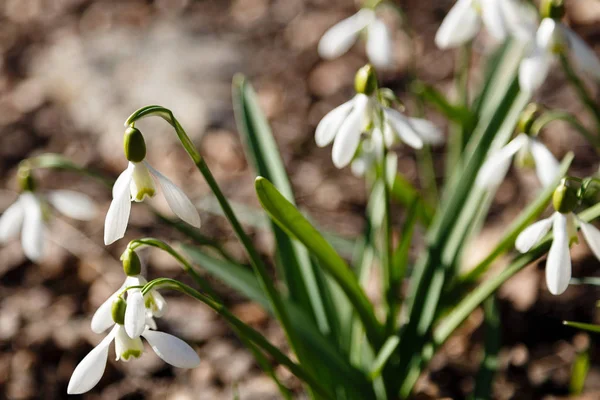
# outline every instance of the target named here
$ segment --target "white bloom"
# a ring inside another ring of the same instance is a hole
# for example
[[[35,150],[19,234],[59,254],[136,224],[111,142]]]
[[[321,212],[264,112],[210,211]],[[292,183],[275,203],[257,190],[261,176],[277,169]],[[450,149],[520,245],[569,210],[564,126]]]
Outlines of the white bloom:
[[[564,214],[556,212],[550,217],[537,222],[524,229],[516,239],[515,246],[519,252],[525,253],[534,246],[552,229],[554,235],[551,247],[547,257],[546,274],[547,285],[550,292],[555,295],[559,295],[567,289],[571,276],[571,262],[569,250],[570,244],[577,241],[576,220],[580,226],[585,239],[595,256],[600,260],[600,231],[592,225],[581,220],[572,212]]]
[[[116,324],[110,332],[76,367],[69,382],[67,390],[68,394],[80,394],[89,391],[100,381],[105,369],[108,357],[108,350],[111,342],[115,341],[116,360],[128,361],[132,358],[138,358],[142,355],[144,348],[140,337],[130,338],[122,325]],[[167,363],[180,368],[193,368],[199,365],[200,360],[193,348],[180,339],[172,335],[162,332],[147,329],[140,335],[146,339],[156,354]]]
[[[362,9],[355,14],[343,20],[335,25],[325,32],[318,45],[318,52],[321,57],[325,59],[334,59],[346,53],[353,45],[362,31],[366,29],[367,35],[366,52],[371,63],[375,66],[381,68],[389,68],[392,64],[392,40],[391,35],[385,23],[377,18],[375,12],[369,9]]]
[[[200,218],[198,212],[184,192],[166,177],[149,165],[145,160],[139,163],[129,162],[128,167],[120,174],[112,189],[113,198],[105,220],[104,239],[106,246],[123,237],[128,223],[131,206],[130,201],[143,201],[145,197],[153,197],[156,190],[154,178],[156,178],[164,196],[173,212],[184,221],[195,227],[200,227]]]
[[[523,91],[531,93],[540,87],[547,77],[549,70],[557,56],[562,53],[567,55],[579,69],[589,74],[596,79],[600,81],[600,61],[593,50],[574,32],[564,25],[550,18],[545,18],[541,22],[536,34],[534,43],[529,55],[522,60],[519,70],[519,80],[520,86]]]
[[[0,245],[15,237],[21,232],[21,242],[25,255],[34,262],[42,258],[44,249],[45,221],[48,217],[46,211],[46,201],[61,213],[71,218],[82,220],[90,220],[96,215],[96,208],[92,200],[83,194],[67,190],[50,191],[46,196],[29,191],[22,192],[17,199],[4,213],[0,218]]]
[[[444,19],[437,32],[435,38],[436,45],[442,49],[454,48],[471,41],[480,30],[482,23],[491,36],[500,41],[505,40],[510,32],[519,34],[524,21],[520,21],[530,14],[522,10],[519,1],[515,0],[458,0]]]
[[[522,152],[523,158],[527,159],[531,158],[535,165],[536,172],[539,179],[544,187],[552,183],[559,173],[559,163],[545,145],[538,140],[523,133],[515,138],[502,148],[492,155],[486,160],[481,168],[476,180],[477,185],[481,187],[490,188],[496,187],[503,179],[508,171],[512,157],[519,152]]]
[[[360,93],[355,95],[353,99],[339,106],[327,114],[318,124],[315,134],[315,141],[319,147],[324,147],[333,141],[332,158],[334,165],[338,168],[343,168],[352,161],[359,146],[362,133],[371,129],[371,137],[380,135],[378,126],[383,126],[383,136],[386,146],[391,146],[397,141],[401,141],[414,148],[421,148],[424,143],[438,144],[443,140],[443,136],[435,126],[430,122],[422,119],[406,117],[397,110],[380,105],[375,98]],[[355,169],[360,170],[363,166],[357,165]],[[383,114],[383,121],[381,121],[379,114]]]
[[[114,302],[122,293],[125,288],[131,286],[141,286],[147,283],[146,279],[140,275],[127,277],[124,282],[117,291],[112,294],[96,311],[92,317],[91,326],[92,331],[96,333],[102,333],[115,324],[112,316],[112,306]],[[153,289],[144,296],[144,302],[148,307],[148,311],[145,315],[145,324],[155,330],[155,324],[152,317],[161,317],[166,312],[167,304],[162,295],[156,290]],[[126,310],[126,319],[130,308],[129,306],[130,299],[135,293],[140,294],[139,289],[129,289],[127,298],[128,306]]]

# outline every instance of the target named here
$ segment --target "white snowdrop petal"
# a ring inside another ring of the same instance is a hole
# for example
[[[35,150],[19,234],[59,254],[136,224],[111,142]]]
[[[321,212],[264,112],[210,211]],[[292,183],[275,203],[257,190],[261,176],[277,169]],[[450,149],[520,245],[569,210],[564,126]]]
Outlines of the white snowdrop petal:
[[[172,335],[163,332],[146,330],[142,335],[148,342],[158,356],[166,362],[176,367],[183,368],[193,368],[198,366],[200,362],[200,359],[192,347],[182,340]]]
[[[153,316],[160,317],[161,317],[166,313],[167,309],[167,303],[163,296],[156,290],[152,290],[150,294],[152,296],[154,304],[152,310]]]
[[[23,225],[21,235],[21,240],[24,253],[31,261],[37,261],[42,257],[44,248],[44,233],[45,229],[40,199],[31,192],[26,192],[20,195],[23,208]]]
[[[370,62],[376,67],[383,69],[389,68],[393,65],[392,54],[392,37],[386,25],[383,21],[376,19],[368,26],[368,34],[366,46],[366,52]]]
[[[0,218],[0,244],[4,243],[13,238],[17,236],[22,227],[24,212],[22,203],[19,198],[10,206],[6,209]]]
[[[94,314],[91,321],[91,328],[93,332],[98,333],[102,333],[113,325],[115,324],[112,318],[112,305],[117,296],[124,288],[123,285],[119,290],[112,295],[103,303],[99,307]]]
[[[505,2],[510,0],[481,0],[482,20],[489,34],[498,40],[504,40],[507,36],[507,25],[504,18],[504,14],[501,3]]]
[[[530,141],[530,147],[531,153],[535,161],[535,166],[537,175],[543,186],[549,186],[555,179],[559,172],[559,163],[553,155],[543,143],[533,137]]]
[[[571,262],[569,250],[569,236],[567,232],[567,216],[559,213],[554,213],[553,232],[554,238],[547,258],[546,271],[546,281],[549,291],[555,295],[560,295],[567,289],[571,276]]]
[[[417,118],[408,118],[409,124],[413,127],[415,132],[422,138],[423,142],[434,145],[438,145],[444,143],[444,137],[440,130],[431,122],[425,119]]]
[[[151,173],[148,167],[150,165],[144,161],[139,163],[134,163],[132,178],[130,184],[130,189],[131,201],[140,202],[144,201],[146,197],[153,198],[156,192],[156,186]]]
[[[335,108],[327,114],[324,117],[317,126],[315,133],[315,139],[317,146],[324,147],[331,143],[343,122],[351,111],[353,106],[353,99]]]
[[[47,196],[48,201],[61,213],[71,218],[81,220],[87,221],[92,219],[96,216],[97,208],[94,202],[85,194],[68,190],[56,190],[49,193]]]
[[[354,102],[354,107],[352,111],[344,121],[339,130],[335,138],[332,150],[332,158],[334,165],[338,168],[342,168],[350,163],[359,145],[361,133],[364,127],[365,117],[365,112],[369,101],[367,96],[363,94],[355,95]]]
[[[473,39],[480,29],[481,20],[473,4],[473,0],[458,0],[446,16],[436,33],[435,40],[436,45],[442,49],[455,48]]]
[[[67,393],[72,395],[85,393],[90,390],[99,382],[103,375],[107,363],[109,346],[115,335],[116,326],[95,348],[91,350],[77,366],[73,372],[68,385]]]
[[[127,167],[118,177],[113,186],[112,190],[112,194],[113,198],[119,193],[126,189],[125,188],[129,189],[133,174],[133,169],[134,171],[135,165],[131,162],[129,162]]]
[[[199,213],[191,201],[183,191],[170,180],[148,164],[144,162],[152,174],[157,178],[163,194],[172,211],[181,219],[192,226],[199,228],[201,224]]]
[[[321,57],[325,59],[333,59],[342,55],[348,51],[356,41],[361,30],[374,20],[375,16],[374,11],[367,9],[361,9],[359,12],[341,21],[326,31],[320,40],[318,46],[318,52]]]
[[[530,43],[534,41],[538,27],[538,13],[535,7],[520,0],[503,0],[500,3],[508,32],[520,41],[524,43]]]
[[[548,233],[552,225],[553,217],[551,217],[536,222],[524,229],[518,236],[515,243],[515,247],[519,252],[524,253],[528,252],[532,248]]]
[[[544,82],[548,74],[549,69],[553,59],[551,55],[539,48],[535,48],[532,54],[522,60],[519,69],[519,82],[521,90],[527,93],[531,93],[538,89]]]
[[[561,27],[554,19],[550,18],[544,18],[541,22],[537,31],[536,36],[536,46],[545,51],[548,52],[552,51],[554,46],[562,41],[561,39],[562,31]]]
[[[415,129],[409,122],[408,118],[398,111],[394,109],[385,107],[384,110],[385,117],[389,125],[399,138],[403,142],[416,149],[420,149],[423,145],[423,141]]]
[[[522,147],[526,145],[529,139],[525,134],[519,135],[505,146],[498,151],[489,156],[482,166],[476,179],[476,184],[481,187],[487,188],[491,188],[499,185],[502,180],[505,176],[510,166],[510,160]]]
[[[600,60],[592,48],[574,32],[570,29],[564,26],[563,29],[566,34],[571,53],[571,57],[580,69],[594,77],[595,79],[600,80]]]
[[[135,338],[140,336],[143,332],[145,328],[146,312],[144,298],[140,290],[138,289],[128,291],[127,304],[124,320],[125,331],[130,338]]]
[[[133,172],[133,168],[127,168],[121,175],[119,185],[115,184],[113,188],[113,198],[106,216],[105,222],[104,239],[105,245],[108,245],[123,237],[127,227],[131,208],[130,191],[130,184]]]
[[[584,237],[588,245],[592,251],[596,258],[600,260],[600,231],[596,227],[591,224],[578,219],[579,224]]]

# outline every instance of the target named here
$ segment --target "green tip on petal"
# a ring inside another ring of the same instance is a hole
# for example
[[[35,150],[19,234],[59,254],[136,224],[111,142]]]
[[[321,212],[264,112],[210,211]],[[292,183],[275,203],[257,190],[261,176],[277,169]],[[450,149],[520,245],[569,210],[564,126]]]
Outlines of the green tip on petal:
[[[124,136],[124,152],[127,160],[136,163],[138,163],[144,160],[146,155],[146,147],[144,138],[140,130],[134,127],[130,126],[126,129]]]

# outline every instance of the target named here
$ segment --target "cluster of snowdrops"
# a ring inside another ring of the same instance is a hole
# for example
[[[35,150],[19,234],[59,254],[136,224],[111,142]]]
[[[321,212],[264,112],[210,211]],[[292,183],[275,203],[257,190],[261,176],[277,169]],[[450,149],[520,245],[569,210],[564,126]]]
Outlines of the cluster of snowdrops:
[[[548,110],[529,101],[559,60],[587,106],[593,102],[578,72],[600,80],[600,62],[591,48],[563,22],[564,7],[561,1],[543,1],[538,10],[528,2],[516,0],[458,0],[441,24],[434,41],[440,49],[468,48],[482,27],[502,47],[508,42],[520,50],[515,70],[514,110],[494,125],[491,116],[476,140],[477,127],[486,117],[484,111],[463,119],[458,111],[476,107],[467,100],[436,100],[433,105],[445,110],[462,131],[463,143],[455,141],[427,119],[408,116],[394,91],[380,87],[375,68],[385,70],[394,65],[393,32],[378,14],[387,8],[397,9],[386,1],[367,1],[361,11],[330,28],[323,36],[317,50],[324,59],[337,58],[349,50],[360,36],[366,37],[366,53],[371,63],[360,69],[355,76],[355,96],[326,114],[316,127],[315,140],[320,148],[332,144],[332,163],[338,168],[351,167],[353,173],[369,182],[372,194],[382,189],[384,209],[380,232],[372,239],[373,246],[381,246],[379,264],[388,280],[384,285],[392,295],[385,294],[386,324],[379,323],[361,288],[362,280],[338,270],[335,257],[319,248],[312,254],[354,307],[355,318],[363,324],[362,336],[372,347],[373,382],[383,379],[383,389],[369,388],[355,395],[382,398],[410,393],[414,383],[409,362],[395,360],[393,355],[416,357],[402,346],[403,336],[397,333],[399,327],[410,333],[414,321],[414,337],[422,337],[419,347],[425,349],[434,324],[419,308],[419,296],[443,297],[445,283],[435,290],[435,261],[445,262],[438,248],[449,246],[438,232],[452,232],[472,193],[492,197],[508,171],[514,157],[516,166],[535,168],[545,200],[512,231],[508,240],[522,254],[551,241],[546,262],[547,289],[556,296],[567,290],[571,277],[570,246],[577,241],[578,227],[595,255],[600,259],[600,231],[589,222],[595,216],[580,217],[576,213],[597,183],[595,176],[582,179],[565,175],[569,160],[560,163],[537,136],[545,124],[560,118],[570,123],[597,148],[596,135],[567,113]],[[321,383],[305,364],[309,356],[303,356],[287,312],[260,259],[203,159],[173,114],[160,106],[149,106],[135,112],[126,122],[123,152],[128,165],[111,187],[113,198],[105,218],[104,241],[107,246],[121,239],[126,232],[132,202],[141,202],[161,192],[175,215],[193,228],[200,228],[200,218],[196,207],[183,191],[146,161],[146,140],[134,123],[143,117],[158,116],[169,123],[210,186],[249,255],[256,278],[275,316],[280,320],[300,363],[294,363],[248,330],[223,309],[217,297],[195,273],[201,291],[193,295],[221,313],[257,355],[257,348],[286,366],[310,387],[316,398],[335,398],[340,393]],[[165,279],[146,282],[137,250],[151,242],[140,240],[128,244],[121,258],[125,275],[124,283],[96,310],[90,325],[95,333],[109,332],[74,370],[67,389],[70,394],[86,393],[100,381],[106,366],[110,345],[114,341],[117,360],[128,361],[143,355],[143,337],[161,359],[179,368],[194,368],[201,361],[193,348],[177,337],[157,330],[156,320],[167,312],[167,304],[158,289],[167,288],[191,293],[191,289]],[[424,278],[410,284],[416,287],[404,312],[397,298],[403,276],[393,264],[405,253],[406,265],[414,221],[403,226],[401,244],[395,249],[389,215],[394,188],[399,178],[395,148],[402,144],[423,152],[447,142],[458,154],[452,193],[445,200],[459,209],[426,213],[431,207],[415,188],[403,186],[412,195],[406,203],[416,219],[433,220],[423,224],[434,233],[428,236],[429,253],[429,260],[414,266]],[[67,190],[45,192],[36,186],[35,169],[44,167],[41,158],[22,161],[17,174],[21,192],[17,201],[0,216],[0,242],[4,243],[21,233],[23,253],[33,261],[43,258],[46,226],[51,207],[68,217],[88,221],[98,210],[88,196]],[[274,194],[265,195],[271,188],[259,177],[261,203],[277,226],[312,253],[311,240],[300,227],[290,225],[276,204],[293,205],[285,200],[271,204]],[[269,147],[252,122],[260,112],[253,108],[251,93],[242,91],[242,109],[255,157],[261,157],[260,150]],[[387,382],[387,373],[395,368],[404,374],[401,387]],[[551,197],[554,211],[550,217],[526,226],[543,211]],[[310,298],[308,307],[318,309],[320,299]],[[265,178],[271,171],[263,165],[256,167]],[[311,271],[312,278],[324,279],[322,273]],[[425,364],[429,356],[420,355],[419,363]],[[467,215],[471,224],[475,224],[474,212]],[[402,311],[408,316],[401,322],[398,316]],[[490,114],[498,114],[499,102]],[[467,228],[459,236],[465,241]],[[285,185],[274,181],[280,191]],[[185,262],[186,271],[194,270]],[[162,243],[171,253],[173,248]]]

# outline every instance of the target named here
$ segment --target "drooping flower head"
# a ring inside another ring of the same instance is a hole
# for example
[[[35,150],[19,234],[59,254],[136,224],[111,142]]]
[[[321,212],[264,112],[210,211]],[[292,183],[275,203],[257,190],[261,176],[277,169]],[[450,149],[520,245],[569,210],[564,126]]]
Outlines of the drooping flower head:
[[[0,218],[0,244],[4,244],[21,233],[21,244],[25,255],[32,261],[38,261],[44,256],[46,224],[49,220],[51,215],[50,205],[65,216],[79,220],[91,220],[96,214],[96,207],[93,201],[84,194],[68,190],[57,190],[40,193],[37,189],[36,181],[33,176],[33,171],[26,160],[19,168],[18,179],[21,193],[15,202],[7,208]]]
[[[519,81],[521,90],[530,93],[538,89],[544,82],[552,65],[558,57],[563,56],[569,59],[579,69],[595,79],[600,81],[600,61],[594,51],[572,30],[560,22],[564,14],[564,6],[561,1],[551,0],[541,2],[541,12],[542,20],[535,34],[528,56],[522,60],[519,70]]]
[[[149,197],[153,197],[156,192],[155,178],[158,183],[167,202],[174,213],[184,221],[195,227],[200,227],[200,218],[198,212],[190,200],[181,189],[170,180],[152,167],[145,161],[146,151],[145,141],[141,132],[131,125],[126,131],[124,137],[124,149],[126,158],[129,162],[127,167],[116,180],[112,190],[113,198],[106,216],[104,238],[105,244],[110,244],[123,237],[127,227],[131,206],[131,201],[140,202]]]
[[[365,32],[367,38],[366,49],[367,55],[371,63],[379,68],[385,69],[391,67],[393,63],[392,58],[392,40],[391,35],[385,23],[377,17],[375,10],[371,8],[363,8],[355,14],[341,21],[326,31],[320,40],[318,46],[318,52],[321,57],[325,59],[334,59],[346,53],[354,44],[357,40],[361,32]]]
[[[80,394],[91,390],[101,379],[107,364],[109,346],[114,340],[115,346],[116,360],[128,361],[142,356],[144,349],[141,337],[146,339],[156,354],[167,363],[180,368],[193,368],[199,365],[200,360],[195,350],[182,340],[172,335],[158,331],[153,327],[145,325],[140,335],[132,337],[128,335],[124,326],[128,304],[119,296],[111,305],[111,316],[114,326],[110,332],[76,367],[69,382],[67,390],[68,394]]]
[[[600,260],[600,231],[591,224],[585,222],[578,218],[574,211],[579,204],[582,192],[574,186],[572,178],[564,178],[556,189],[553,195],[553,204],[555,211],[551,217],[541,220],[527,227],[516,239],[515,246],[520,253],[525,253],[534,247],[551,229],[553,234],[552,244],[547,257],[546,270],[546,281],[549,291],[555,295],[561,294],[567,289],[571,276],[571,270],[570,245],[578,242],[577,231],[577,223],[581,229],[584,238],[596,257]]]
[[[319,147],[324,147],[333,142],[332,157],[334,165],[338,168],[342,168],[348,165],[354,159],[363,139],[370,138],[372,144],[380,143],[388,148],[399,141],[417,149],[421,148],[424,143],[438,144],[443,140],[443,136],[431,122],[423,119],[407,117],[392,107],[385,94],[392,91],[378,88],[377,80],[374,68],[368,64],[357,72],[355,82],[356,95],[349,101],[339,106],[327,114],[318,124],[315,134],[315,141]],[[376,149],[374,154],[383,154]]]
[[[490,188],[494,188],[498,186],[506,175],[510,166],[511,159],[515,156],[515,161],[518,167],[534,167],[539,180],[544,187],[546,187],[556,180],[559,170],[559,163],[553,155],[543,143],[536,137],[537,133],[531,130],[534,121],[539,115],[539,107],[532,102],[523,112],[517,127],[519,134],[504,147],[490,155],[488,159],[483,163],[476,180],[476,184],[481,187]]]

